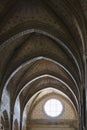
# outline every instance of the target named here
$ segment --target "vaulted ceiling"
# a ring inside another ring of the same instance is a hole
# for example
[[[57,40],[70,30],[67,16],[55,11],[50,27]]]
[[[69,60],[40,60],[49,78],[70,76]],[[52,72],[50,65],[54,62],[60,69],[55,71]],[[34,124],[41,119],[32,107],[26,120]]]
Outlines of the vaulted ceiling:
[[[12,121],[17,118],[17,114],[13,115],[13,114],[16,109],[17,102],[20,102],[20,108],[21,114],[19,115],[22,119],[22,114],[24,109],[27,103],[33,95],[43,89],[51,87],[59,90],[66,94],[71,100],[75,106],[80,113],[80,117],[85,112],[86,106],[84,106],[85,100],[86,100],[85,95],[86,85],[86,72],[87,44],[87,0],[11,0],[4,0],[0,2],[0,88],[1,110],[1,116],[5,110],[7,111],[9,118],[11,122],[10,127],[12,127]],[[81,106],[85,110],[80,111]],[[84,124],[85,126],[85,119],[83,119]],[[82,117],[85,118],[87,117]]]

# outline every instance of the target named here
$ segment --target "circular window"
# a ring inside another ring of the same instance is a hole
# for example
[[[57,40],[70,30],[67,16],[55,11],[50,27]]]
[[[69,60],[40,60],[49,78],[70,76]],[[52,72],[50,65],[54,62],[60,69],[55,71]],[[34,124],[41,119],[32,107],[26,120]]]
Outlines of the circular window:
[[[62,101],[60,101],[56,99],[50,99],[46,101],[44,105],[44,109],[46,114],[51,117],[55,117],[59,116],[62,112],[63,110],[63,106],[61,102]]]

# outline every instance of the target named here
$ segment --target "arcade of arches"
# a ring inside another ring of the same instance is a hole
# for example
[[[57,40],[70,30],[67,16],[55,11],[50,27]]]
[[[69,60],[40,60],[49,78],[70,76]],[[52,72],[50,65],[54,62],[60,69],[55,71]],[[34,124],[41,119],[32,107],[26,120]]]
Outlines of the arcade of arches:
[[[87,130],[87,66],[87,0],[0,0],[0,130]]]

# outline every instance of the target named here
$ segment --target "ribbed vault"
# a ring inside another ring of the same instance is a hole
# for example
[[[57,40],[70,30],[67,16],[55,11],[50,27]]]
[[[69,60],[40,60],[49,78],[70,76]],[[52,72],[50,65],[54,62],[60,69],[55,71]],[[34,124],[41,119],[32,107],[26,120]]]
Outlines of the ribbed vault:
[[[33,102],[39,103],[39,98],[43,99],[44,96],[39,95],[41,94],[49,97],[51,94],[58,95],[57,91],[66,95],[66,96],[74,107],[77,114],[78,126],[76,129],[81,130],[83,129],[86,130],[85,125],[86,119],[85,114],[86,110],[85,101],[85,89],[86,91],[85,85],[86,73],[85,75],[86,67],[86,25],[85,16],[83,10],[83,5],[81,0],[75,1],[77,0],[47,0],[49,1],[44,0],[40,1],[41,0],[12,0],[14,1],[9,0],[0,1],[0,108],[1,126],[6,130],[27,130],[27,121],[29,120],[28,115],[30,115],[29,107],[33,108]],[[51,92],[50,86],[52,89],[52,94]]]

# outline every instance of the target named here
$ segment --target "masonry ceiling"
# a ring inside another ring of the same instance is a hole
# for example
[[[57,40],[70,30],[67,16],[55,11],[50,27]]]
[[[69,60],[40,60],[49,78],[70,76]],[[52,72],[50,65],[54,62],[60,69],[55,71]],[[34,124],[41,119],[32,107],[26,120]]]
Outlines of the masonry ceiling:
[[[16,102],[18,99],[21,103],[21,111],[23,111],[27,103],[32,96],[39,91],[51,87],[57,89],[61,91],[67,95],[75,105],[76,109],[82,104],[83,106],[83,93],[85,89],[85,75],[87,44],[87,33],[86,35],[87,29],[87,0],[0,0],[0,96],[2,103],[1,111],[3,112],[6,108],[10,119],[15,119],[8,113],[13,113]],[[5,103],[8,102],[8,105]]]

